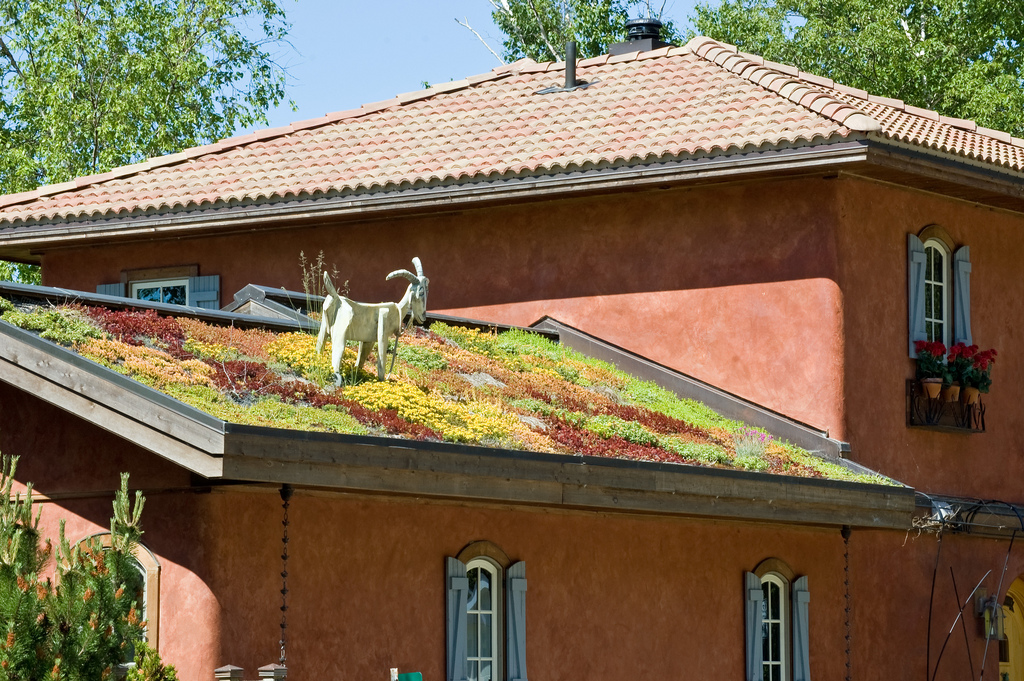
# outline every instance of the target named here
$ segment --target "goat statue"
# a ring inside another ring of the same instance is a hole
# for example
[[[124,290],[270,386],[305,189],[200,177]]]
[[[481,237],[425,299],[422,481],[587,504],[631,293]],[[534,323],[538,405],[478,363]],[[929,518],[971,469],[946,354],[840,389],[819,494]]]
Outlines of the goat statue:
[[[336,383],[340,386],[342,382],[341,361],[347,341],[359,341],[358,357],[354,368],[353,377],[357,376],[371,348],[377,344],[378,381],[386,380],[385,367],[388,344],[391,336],[395,336],[395,346],[392,358],[392,370],[398,347],[398,337],[402,331],[405,318],[411,314],[411,323],[424,323],[429,281],[424,275],[420,260],[416,256],[412,260],[417,274],[404,270],[393,271],[385,280],[401,277],[409,280],[409,284],[400,302],[369,304],[356,302],[340,295],[326,271],[323,276],[328,295],[324,302],[319,333],[316,346],[316,353],[321,353],[328,331],[332,342],[332,367],[336,375]]]

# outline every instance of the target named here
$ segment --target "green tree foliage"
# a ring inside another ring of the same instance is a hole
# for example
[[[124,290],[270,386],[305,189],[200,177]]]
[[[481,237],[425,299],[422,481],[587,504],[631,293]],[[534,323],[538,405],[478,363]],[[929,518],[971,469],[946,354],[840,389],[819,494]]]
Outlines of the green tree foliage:
[[[640,16],[661,16],[661,8],[655,8],[649,0],[491,0],[493,21],[506,36],[503,42],[503,57],[510,62],[525,57],[540,61],[564,60],[565,43],[574,39],[577,43],[578,55],[583,58],[606,54],[610,45],[625,39],[625,25],[628,20]],[[662,40],[678,43],[678,36],[671,22],[666,21],[662,31]]]
[[[981,125],[1024,136],[1024,60],[1020,59],[1024,35],[1024,6],[1016,0],[725,0],[697,5],[694,21],[698,33],[736,45],[740,49],[877,94],[899,98],[915,106],[936,110],[946,115],[975,120]]]
[[[283,11],[275,0],[0,0],[0,192],[17,192],[165,154],[227,136],[237,127],[265,121],[265,109],[282,101],[285,76],[266,49],[284,38],[287,28]]]
[[[0,480],[0,627],[0,678],[10,681],[40,679],[80,681],[108,679],[131,647],[143,637],[144,624],[140,621],[141,577],[132,554],[140,536],[139,518],[144,501],[138,492],[133,506],[130,502],[125,474],[114,502],[114,516],[111,520],[111,546],[105,549],[95,540],[72,545],[66,540],[62,521],[56,551],[49,540],[42,544],[38,529],[39,517],[32,500],[31,485],[24,496],[13,494],[12,483],[17,459],[4,459]]]
[[[41,284],[41,272],[38,266],[10,262],[0,260],[0,281],[12,281],[30,284]]]
[[[288,26],[279,0],[0,0],[0,194],[19,192],[167,154],[229,136],[237,127],[266,122],[265,112],[284,98],[285,75],[269,51],[284,41]],[[0,279],[38,283],[39,268],[0,262]]]

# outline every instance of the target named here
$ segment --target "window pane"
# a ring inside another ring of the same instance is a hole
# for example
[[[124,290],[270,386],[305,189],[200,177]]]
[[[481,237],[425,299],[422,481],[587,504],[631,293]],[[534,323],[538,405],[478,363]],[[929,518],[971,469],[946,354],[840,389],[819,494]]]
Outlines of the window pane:
[[[944,266],[944,255],[939,249],[935,248],[930,251],[934,253],[933,274],[933,279],[936,281],[944,281],[944,275],[945,271]]]
[[[480,676],[479,677],[480,681],[491,681],[492,676],[491,673],[491,662],[481,662]]]
[[[183,305],[187,304],[186,293],[186,287],[182,285],[172,286],[163,287],[163,302],[173,304]]]
[[[479,568],[475,568],[468,571],[467,574],[469,588],[467,600],[467,610],[472,611],[477,610],[477,586],[478,576],[480,571]]]
[[[781,661],[780,639],[781,635],[781,626],[778,622],[771,625],[771,661]]]
[[[771,604],[771,620],[777,620],[780,618],[780,594],[778,585],[774,584],[770,584]]]
[[[480,615],[472,614],[468,614],[467,620],[468,657],[478,657],[479,653],[478,620]]]
[[[469,681],[477,681],[479,677],[478,672],[478,662],[474,661],[469,661],[467,668],[467,672]]]
[[[481,569],[480,572],[479,586],[480,592],[480,609],[488,611],[491,610],[491,595],[490,584],[491,576],[489,572]]]
[[[770,661],[770,648],[769,625],[766,621],[762,625],[762,659],[766,661]]]
[[[141,288],[137,289],[136,297],[142,300],[156,302],[160,302],[160,287],[154,287],[150,288]]]
[[[934,278],[934,257],[935,251],[934,247],[925,247],[926,257],[926,261],[925,278],[930,280]]]
[[[763,677],[765,681],[771,681],[771,669],[773,668],[767,663],[763,665]]]
[[[480,646],[481,650],[480,657],[491,657],[492,653],[492,615],[480,615]]]
[[[777,666],[772,666],[771,681],[782,681],[781,676],[781,665]]]
[[[934,318],[932,300],[933,302],[934,289],[934,285],[929,283],[925,285],[925,315],[926,319]]]
[[[942,287],[935,286],[933,290],[933,296],[932,309],[934,313],[933,318],[937,319],[942,319],[944,315],[943,314],[944,309],[943,302],[943,291]]]

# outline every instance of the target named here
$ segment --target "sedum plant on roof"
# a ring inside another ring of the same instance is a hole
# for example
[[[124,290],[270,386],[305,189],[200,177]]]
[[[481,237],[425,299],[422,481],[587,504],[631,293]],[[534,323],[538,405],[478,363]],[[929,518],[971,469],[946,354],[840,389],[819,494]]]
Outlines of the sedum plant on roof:
[[[509,449],[741,469],[805,477],[826,477],[875,483],[884,480],[862,476],[766,435],[754,453],[738,445],[758,431],[721,416],[696,401],[682,399],[652,383],[639,380],[602,361],[588,358],[540,335],[518,330],[492,334],[435,322],[429,329],[416,328],[403,341],[392,378],[380,383],[363,371],[354,385],[335,387],[329,349],[317,354],[315,336],[304,333],[278,333],[214,325],[187,318],[160,317],[155,311],[123,311],[73,305],[42,307],[3,305],[1,319],[75,350],[80,355],[228,422],[271,427],[464,443]],[[352,372],[356,355],[350,348],[344,354],[341,371]]]

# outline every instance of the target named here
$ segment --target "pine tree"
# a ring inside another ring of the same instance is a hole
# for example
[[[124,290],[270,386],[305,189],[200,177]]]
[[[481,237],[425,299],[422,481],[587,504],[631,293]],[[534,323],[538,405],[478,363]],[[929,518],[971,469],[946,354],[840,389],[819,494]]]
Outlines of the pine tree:
[[[110,546],[105,548],[96,538],[72,546],[66,537],[62,520],[56,550],[50,540],[42,542],[39,532],[40,513],[35,511],[30,483],[24,495],[12,493],[17,458],[3,458],[0,473],[0,619],[4,628],[0,635],[0,679],[12,681],[43,680],[94,681],[110,678],[119,663],[124,662],[133,645],[142,640],[145,623],[141,620],[142,578],[132,553],[141,535],[139,521],[144,499],[137,491],[134,505],[129,501],[127,474],[123,474],[114,502]]]

